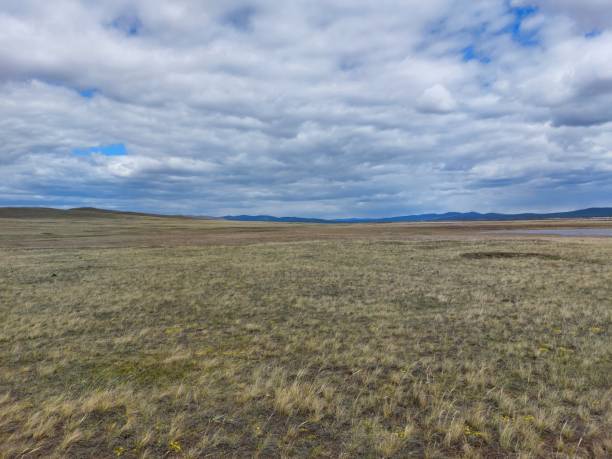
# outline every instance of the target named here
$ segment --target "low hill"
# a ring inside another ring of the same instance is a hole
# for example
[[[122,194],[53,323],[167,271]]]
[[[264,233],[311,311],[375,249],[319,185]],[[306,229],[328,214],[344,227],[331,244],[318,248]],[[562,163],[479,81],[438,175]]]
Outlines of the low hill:
[[[41,207],[2,207],[0,210],[0,218],[20,218],[29,219],[62,218],[101,218],[133,216],[162,217],[170,217],[165,215],[159,215],[146,213],[121,211],[102,209],[87,207],[67,209],[61,209]]]

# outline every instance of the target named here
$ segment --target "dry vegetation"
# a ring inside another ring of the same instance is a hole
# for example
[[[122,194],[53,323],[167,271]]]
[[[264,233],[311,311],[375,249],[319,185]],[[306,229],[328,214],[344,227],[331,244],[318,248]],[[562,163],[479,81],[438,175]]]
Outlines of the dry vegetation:
[[[452,457],[610,457],[612,453],[612,341],[612,239],[486,238],[476,235],[470,225],[442,227],[399,225],[341,227],[239,224],[134,218],[71,221],[0,219],[0,457]]]

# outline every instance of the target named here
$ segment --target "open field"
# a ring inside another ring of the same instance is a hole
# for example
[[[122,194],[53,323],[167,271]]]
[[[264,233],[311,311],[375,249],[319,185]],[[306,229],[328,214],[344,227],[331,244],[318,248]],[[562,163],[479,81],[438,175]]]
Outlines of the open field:
[[[612,225],[609,221],[362,225],[302,225],[228,222],[127,216],[70,219],[0,219],[0,457],[454,457],[611,457],[612,449],[612,238],[531,237],[482,233],[494,229]]]
[[[236,222],[220,220],[201,220],[182,218],[131,217],[123,214],[96,214],[87,218],[3,218],[0,211],[0,248],[102,248],[199,246],[204,245],[238,245],[264,243],[334,240],[437,240],[441,239],[452,240],[513,239],[513,234],[498,234],[500,230],[555,228],[612,228],[612,219],[519,221],[495,222],[464,222],[369,224],[306,224],[284,223]]]

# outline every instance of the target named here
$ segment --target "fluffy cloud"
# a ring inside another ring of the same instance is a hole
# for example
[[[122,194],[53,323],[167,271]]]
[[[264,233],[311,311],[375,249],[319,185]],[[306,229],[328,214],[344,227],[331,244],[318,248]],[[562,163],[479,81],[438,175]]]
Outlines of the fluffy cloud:
[[[298,214],[312,216],[371,216],[447,210],[544,210],[608,204],[612,186],[612,139],[610,132],[612,93],[612,25],[607,7],[599,0],[510,2],[504,0],[404,2],[397,0],[372,1],[190,1],[112,0],[107,2],[8,0],[0,8],[0,205],[87,205],[156,211],[214,214],[239,213]],[[74,155],[76,149],[124,143],[127,156]]]
[[[444,86],[437,84],[427,89],[426,89],[418,100],[418,108],[425,112],[434,113],[447,113],[452,111],[456,106],[456,102],[448,90]]]

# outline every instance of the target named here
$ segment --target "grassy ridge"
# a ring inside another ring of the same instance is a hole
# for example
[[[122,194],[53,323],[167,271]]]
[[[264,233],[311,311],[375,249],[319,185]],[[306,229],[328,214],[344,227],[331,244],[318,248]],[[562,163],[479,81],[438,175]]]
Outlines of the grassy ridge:
[[[338,240],[225,246],[149,248],[116,248],[0,249],[0,441],[0,456],[57,457],[207,457],[451,457],[609,457],[612,452],[611,330],[612,322],[612,245],[608,239],[587,244],[571,241],[436,240],[422,241]]]
[[[121,211],[88,207],[84,207],[67,209],[63,209],[40,207],[0,207],[0,218],[27,219],[51,219],[100,218],[115,218],[138,217],[171,218],[184,218],[186,217],[144,213],[140,212]]]

